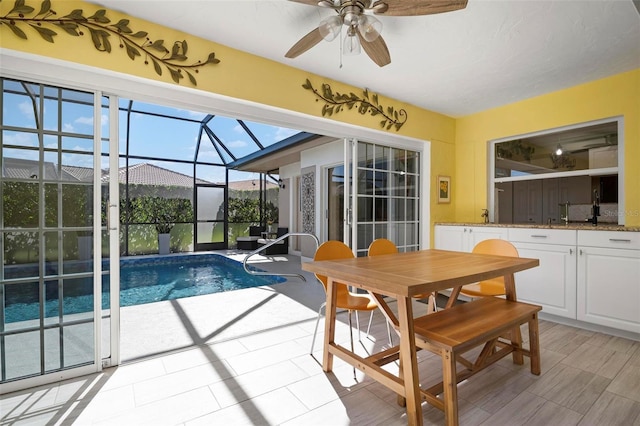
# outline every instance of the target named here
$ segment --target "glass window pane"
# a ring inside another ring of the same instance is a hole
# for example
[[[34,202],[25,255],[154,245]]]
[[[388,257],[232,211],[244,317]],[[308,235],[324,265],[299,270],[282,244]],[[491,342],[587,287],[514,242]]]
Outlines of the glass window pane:
[[[5,92],[3,95],[3,125],[8,126],[19,127],[33,129],[37,128],[39,112],[39,99],[36,97],[33,101],[29,96]]]
[[[34,331],[32,332],[24,332],[14,335],[9,335],[5,337],[5,347],[10,348],[14,348],[14,350],[6,351],[6,378],[9,380],[30,375],[36,375],[40,373],[40,331]],[[22,348],[30,348],[26,351],[20,349]]]
[[[62,169],[60,175],[60,180],[72,181],[89,182],[93,182],[93,155],[62,153]]]
[[[38,260],[39,262],[39,241],[37,232],[4,232],[4,253],[5,257],[3,266],[6,279],[30,277],[37,277],[39,274]]]
[[[44,100],[44,113],[43,126],[45,130],[56,132],[61,131],[58,110],[58,102],[57,98],[50,99],[49,97]]]
[[[393,160],[392,170],[398,172],[406,172],[405,150],[395,148],[391,148],[391,153]]]
[[[65,227],[88,227],[92,226],[93,212],[93,190],[92,186],[86,185],[63,184],[62,187],[62,225]]]
[[[11,145],[29,147],[38,147],[39,145],[38,135],[36,133],[24,132],[20,132],[7,130],[3,130],[3,146]]]
[[[374,146],[371,144],[362,142],[358,142],[358,167],[363,168],[372,168],[373,164]]]
[[[207,243],[224,242],[224,227],[222,222],[198,222],[197,225],[197,244]]]
[[[94,133],[93,124],[94,109],[92,103],[87,105],[73,102],[64,102],[61,104],[62,112],[61,122],[62,126],[61,132],[91,135]]]
[[[71,325],[64,328],[63,342],[64,344],[64,352],[63,356],[65,366],[71,366],[92,363],[94,355],[93,350],[94,328],[93,321],[90,322]],[[87,316],[92,315],[92,311]]]
[[[371,224],[359,224],[357,228],[358,234],[358,245],[357,250],[364,250],[368,249],[369,245],[373,240],[373,234],[374,226]]]
[[[62,136],[62,149],[66,150],[81,151],[93,152],[93,138],[85,138]]]
[[[418,176],[412,175],[407,175],[405,176],[406,182],[406,193],[407,197],[418,197],[419,192],[418,189]]]
[[[7,330],[19,328],[24,325],[23,321],[35,320],[39,319],[39,286],[37,281],[23,283],[3,285],[5,302],[5,321]]]
[[[358,222],[373,222],[373,197],[358,197]]]
[[[377,171],[375,174],[375,194],[384,196],[388,194],[388,185],[389,173],[385,172],[381,172]]]
[[[39,198],[39,183],[17,182],[8,182],[6,181],[2,183],[3,196],[2,211],[5,228],[34,228],[38,226],[39,210],[38,206]]]
[[[210,187],[198,187],[197,190],[198,203],[197,208],[197,220],[224,220],[224,188]]]
[[[360,194],[373,195],[374,191],[374,186],[373,175],[374,171],[359,169],[358,172],[358,193]]]
[[[169,118],[138,113],[132,113],[131,117],[129,141],[129,155],[193,161],[195,157],[195,140],[199,133],[200,123]]]
[[[388,216],[388,212],[389,198],[383,198],[375,197],[375,222],[381,222],[389,220]]]
[[[378,170],[388,170],[390,164],[388,160],[389,158],[389,148],[387,147],[375,145],[375,168]]]
[[[407,170],[406,170],[408,173],[417,174],[419,173],[419,152],[413,151],[406,151],[407,161]]]
[[[391,204],[390,221],[405,221],[405,199],[392,198],[391,200]]]

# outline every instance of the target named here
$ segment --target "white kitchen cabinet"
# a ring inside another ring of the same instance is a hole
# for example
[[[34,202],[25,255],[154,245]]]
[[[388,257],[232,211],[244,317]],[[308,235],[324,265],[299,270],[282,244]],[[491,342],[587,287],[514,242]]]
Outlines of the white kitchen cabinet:
[[[577,319],[614,328],[640,333],[640,232],[608,232],[578,231],[577,290]]]
[[[538,267],[523,271],[515,274],[517,299],[523,301],[541,305],[544,313],[575,319],[576,315],[576,230],[559,230],[532,228],[510,228],[508,238],[516,247],[521,257],[540,259],[540,263]]]
[[[502,227],[482,226],[463,226],[435,225],[434,242],[434,247],[438,249],[456,251],[470,252],[476,244],[484,240],[491,239],[507,239],[508,232],[507,228]]]

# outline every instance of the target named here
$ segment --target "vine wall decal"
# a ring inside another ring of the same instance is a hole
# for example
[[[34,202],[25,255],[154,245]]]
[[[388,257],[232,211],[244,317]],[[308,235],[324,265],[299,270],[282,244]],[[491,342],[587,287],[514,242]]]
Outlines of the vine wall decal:
[[[378,95],[370,92],[364,88],[362,98],[352,92],[348,94],[344,93],[334,92],[329,84],[322,84],[320,91],[314,87],[308,78],[302,86],[304,89],[309,90],[317,97],[316,101],[321,100],[325,102],[322,108],[322,116],[331,116],[335,113],[341,112],[345,108],[349,110],[356,108],[359,113],[363,115],[368,114],[381,117],[380,126],[388,130],[394,127],[397,132],[407,120],[407,112],[403,109],[396,110],[392,106],[385,108],[379,104]]]
[[[69,36],[82,37],[88,33],[97,51],[111,53],[112,49],[112,37],[117,40],[119,48],[124,49],[131,60],[135,60],[138,56],[144,59],[145,65],[152,64],[155,71],[161,77],[163,73],[163,67],[167,69],[173,81],[179,84],[186,74],[192,85],[197,86],[197,82],[193,74],[198,73],[200,68],[208,64],[217,64],[221,61],[216,58],[214,52],[210,53],[205,61],[199,60],[190,64],[183,64],[188,61],[188,44],[186,40],[175,41],[170,51],[165,45],[165,41],[161,39],[151,40],[146,31],[133,31],[130,27],[130,20],[122,19],[115,23],[110,20],[105,9],[97,10],[93,15],[86,17],[82,9],[75,9],[62,17],[51,8],[51,0],[42,1],[38,12],[23,0],[15,0],[14,7],[4,16],[0,16],[0,25],[5,25],[19,38],[28,40],[25,26],[34,30],[46,41],[54,44],[54,37],[58,35],[57,29],[66,32]]]

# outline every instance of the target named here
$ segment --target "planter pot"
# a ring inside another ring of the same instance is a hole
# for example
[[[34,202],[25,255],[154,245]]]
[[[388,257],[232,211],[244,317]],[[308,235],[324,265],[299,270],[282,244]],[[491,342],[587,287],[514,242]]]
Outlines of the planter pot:
[[[158,237],[158,241],[159,253],[160,255],[169,254],[170,252],[170,234],[166,233],[167,234],[159,234]]]

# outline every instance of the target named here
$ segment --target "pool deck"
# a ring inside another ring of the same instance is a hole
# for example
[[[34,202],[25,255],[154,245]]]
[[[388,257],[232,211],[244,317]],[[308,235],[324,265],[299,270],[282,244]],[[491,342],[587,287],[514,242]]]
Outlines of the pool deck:
[[[121,360],[125,362],[185,349],[191,346],[221,342],[262,331],[281,328],[285,325],[304,324],[317,317],[317,310],[325,298],[324,290],[312,274],[301,270],[299,255],[255,255],[247,263],[269,272],[282,273],[301,273],[307,281],[292,277],[279,284],[198,296],[121,308]],[[240,250],[216,251],[241,263],[248,252]]]

